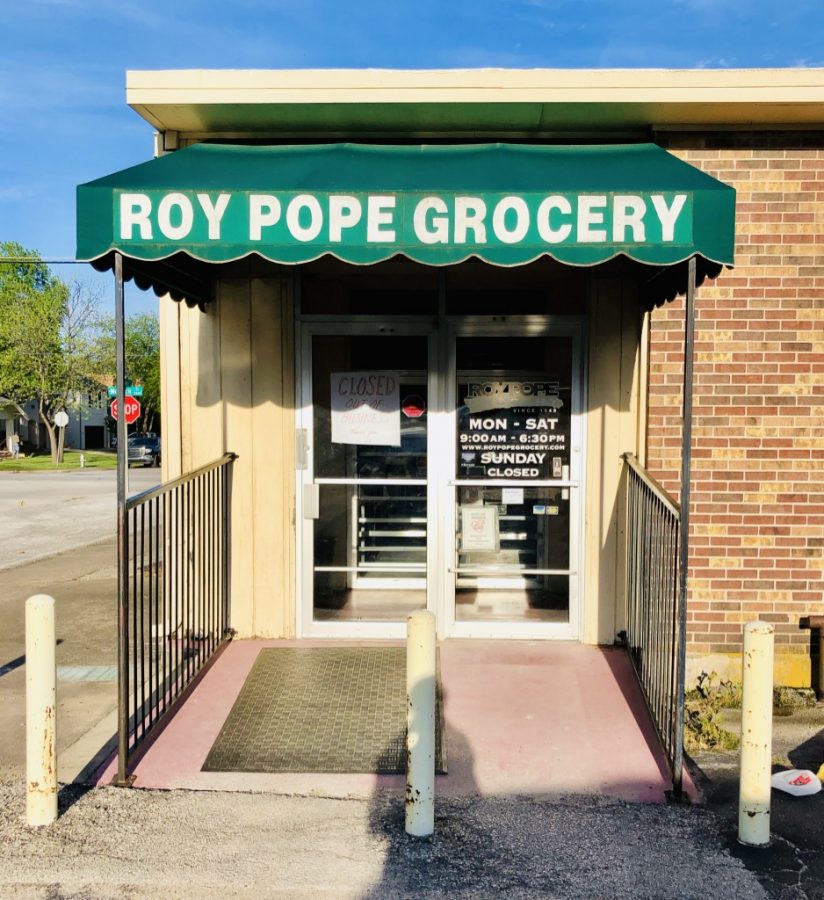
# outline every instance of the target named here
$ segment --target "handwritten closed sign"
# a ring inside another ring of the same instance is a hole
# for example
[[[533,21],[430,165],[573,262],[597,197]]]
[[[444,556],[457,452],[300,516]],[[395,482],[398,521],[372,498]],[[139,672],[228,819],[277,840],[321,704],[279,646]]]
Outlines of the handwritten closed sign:
[[[363,372],[331,373],[331,419],[333,443],[362,445],[401,446],[399,380],[397,373],[389,371],[368,371]]]

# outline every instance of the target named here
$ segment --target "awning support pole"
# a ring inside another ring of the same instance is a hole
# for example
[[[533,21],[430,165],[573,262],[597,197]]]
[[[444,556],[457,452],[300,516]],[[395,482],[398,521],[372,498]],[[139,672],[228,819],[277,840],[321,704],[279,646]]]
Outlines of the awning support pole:
[[[115,783],[124,787],[130,783],[127,770],[129,723],[129,677],[127,659],[128,635],[128,521],[126,508],[127,490],[127,427],[125,419],[125,314],[124,303],[123,256],[115,252],[116,390],[118,412],[116,432],[117,438],[117,530],[118,559],[117,564],[118,599],[118,769]]]
[[[680,507],[681,512],[680,529],[679,587],[678,656],[676,679],[676,709],[675,748],[673,771],[673,791],[675,798],[681,799],[683,787],[683,752],[684,728],[687,596],[689,557],[691,450],[695,316],[696,257],[692,256],[688,262],[688,276],[685,317],[682,435],[682,453]]]

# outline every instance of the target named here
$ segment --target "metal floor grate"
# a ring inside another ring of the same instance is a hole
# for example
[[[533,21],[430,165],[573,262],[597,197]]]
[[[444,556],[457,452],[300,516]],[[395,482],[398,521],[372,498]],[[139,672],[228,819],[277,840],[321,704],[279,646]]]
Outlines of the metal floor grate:
[[[323,773],[371,773],[386,774],[405,773],[406,687],[406,649],[401,647],[377,647],[373,648],[274,648],[261,651],[228,717],[203,766],[203,771]],[[436,728],[436,772],[447,771],[440,682],[438,678]]]

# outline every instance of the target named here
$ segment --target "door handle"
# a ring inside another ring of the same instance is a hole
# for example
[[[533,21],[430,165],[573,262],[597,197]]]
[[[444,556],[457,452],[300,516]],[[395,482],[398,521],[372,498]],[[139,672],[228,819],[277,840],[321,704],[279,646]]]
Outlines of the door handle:
[[[308,452],[309,448],[308,437],[308,429],[302,428],[296,429],[296,468],[300,470],[304,470],[308,468]]]
[[[319,516],[319,485],[312,483],[303,485],[303,515],[304,519],[318,520]]]

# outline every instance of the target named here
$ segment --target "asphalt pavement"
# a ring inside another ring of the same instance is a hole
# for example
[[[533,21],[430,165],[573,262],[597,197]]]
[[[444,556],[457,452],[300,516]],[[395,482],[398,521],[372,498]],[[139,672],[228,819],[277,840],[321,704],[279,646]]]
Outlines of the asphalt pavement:
[[[705,806],[720,817],[722,834],[732,854],[755,872],[773,897],[789,900],[793,898],[824,898],[824,790],[812,796],[795,797],[778,790],[771,791],[771,845],[766,848],[746,848],[737,843],[739,776],[739,756],[737,752],[718,751],[695,754],[693,770]],[[774,715],[772,748],[773,770],[806,769],[817,772],[824,761],[824,702],[814,707]],[[722,721],[725,728],[736,733],[740,731],[740,711],[726,710]]]
[[[0,570],[14,567],[104,539],[116,533],[116,470],[78,469],[55,471],[19,472],[0,472],[0,518],[2,522],[2,537],[0,541]],[[129,471],[129,494],[137,493],[159,483],[159,469],[132,467]]]

